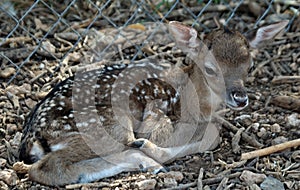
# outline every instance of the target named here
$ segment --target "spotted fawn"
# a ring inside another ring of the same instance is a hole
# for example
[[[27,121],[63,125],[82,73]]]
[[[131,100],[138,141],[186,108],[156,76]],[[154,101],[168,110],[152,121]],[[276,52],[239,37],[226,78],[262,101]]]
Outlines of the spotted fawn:
[[[219,141],[219,125],[211,120],[212,116],[224,101],[229,108],[239,111],[248,105],[248,98],[243,82],[251,65],[250,49],[259,47],[263,43],[275,37],[287,25],[288,21],[283,21],[257,29],[253,36],[247,37],[238,32],[225,27],[212,31],[200,40],[195,29],[174,21],[168,24],[169,31],[178,46],[192,62],[188,65],[178,65],[162,60],[155,60],[147,59],[127,64],[115,64],[99,69],[78,73],[60,83],[41,101],[33,109],[25,121],[19,153],[20,160],[32,164],[28,172],[31,180],[44,184],[57,186],[74,183],[86,183],[123,172],[134,171],[150,171],[154,173],[166,171],[163,164],[179,157],[201,152],[215,148]]]

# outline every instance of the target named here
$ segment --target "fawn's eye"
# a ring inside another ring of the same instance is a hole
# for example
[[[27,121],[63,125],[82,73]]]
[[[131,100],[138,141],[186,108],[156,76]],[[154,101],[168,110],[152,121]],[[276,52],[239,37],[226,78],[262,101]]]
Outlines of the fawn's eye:
[[[205,63],[205,71],[207,75],[217,75],[215,69],[211,63]]]
[[[213,69],[208,67],[205,67],[205,70],[208,75],[214,75],[215,73]]]

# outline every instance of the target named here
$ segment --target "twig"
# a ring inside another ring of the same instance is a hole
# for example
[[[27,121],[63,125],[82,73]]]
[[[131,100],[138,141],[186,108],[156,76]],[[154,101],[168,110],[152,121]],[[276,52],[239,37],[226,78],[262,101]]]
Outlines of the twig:
[[[262,62],[252,71],[251,76],[255,76],[257,72],[261,69],[266,65],[274,60],[279,58],[279,56],[277,55],[273,57],[263,62]]]
[[[59,35],[55,34],[54,33],[54,38],[60,42],[64,43],[68,45],[67,47],[62,47],[58,50],[61,52],[67,51],[73,47],[73,44],[70,42],[60,37]]]
[[[18,43],[31,41],[34,39],[27,37],[26,37],[20,36],[22,37],[17,37],[9,38],[5,39],[5,42],[3,39],[2,38],[0,42],[1,46],[4,46],[10,43],[14,43],[18,42]],[[2,39],[4,42],[2,43],[1,45]]]
[[[197,189],[199,190],[203,190],[203,185],[202,181],[204,172],[204,169],[202,168],[200,168],[199,173],[197,184]]]
[[[224,165],[226,169],[231,169],[240,167],[244,165],[247,161],[245,160],[237,162],[230,163],[232,164],[227,164],[226,162],[222,162],[220,163],[224,163],[226,164]]]
[[[300,102],[299,98],[294,97],[290,96],[277,96],[272,98],[271,97],[270,103],[276,106],[277,106],[293,111],[300,112]]]
[[[105,182],[98,182],[93,183],[82,183],[67,185],[64,187],[67,189],[72,189],[87,188],[96,188],[107,187],[111,187],[116,186],[116,184],[112,184]]]
[[[246,132],[242,132],[242,136],[243,140],[244,140],[251,145],[255,147],[262,147],[263,145],[257,141],[254,137],[249,136]],[[217,115],[214,115],[216,119],[223,123],[225,127],[234,132],[237,132],[238,130],[238,128],[223,118]]]
[[[230,144],[232,144],[232,148],[234,153],[239,153],[241,149],[239,145],[240,139],[241,139],[241,135],[245,129],[246,128],[242,128],[238,129],[238,130],[232,139],[232,143]]]
[[[203,180],[201,179],[202,186],[205,185],[215,184],[222,181],[225,177],[226,178],[230,179],[238,177],[241,175],[241,172],[237,172],[229,175],[223,176],[225,175],[215,177],[213,178],[205,179]],[[198,180],[195,181],[191,183],[180,185],[176,187],[169,188],[163,189],[166,190],[177,190],[186,189],[190,187],[192,187],[196,185],[198,185],[199,176],[201,178],[202,178],[200,174],[201,174],[201,168],[200,171],[199,175]],[[199,185],[198,188],[199,190]]]
[[[297,6],[299,5],[299,2],[295,0],[288,0],[290,1],[282,0],[275,0],[274,2],[286,5],[290,5]]]
[[[42,77],[46,74],[47,74],[48,71],[42,71],[40,74],[33,78],[29,81],[31,84],[35,81]]]
[[[159,16],[161,19],[165,19],[164,15],[162,14],[152,2],[152,1],[147,0],[147,2],[151,7]]]
[[[190,183],[184,184],[180,184],[180,185],[176,187],[162,189],[165,190],[176,190],[189,189],[187,188],[192,187],[196,185],[197,185],[197,181],[195,181]]]
[[[122,50],[121,44],[118,44],[117,46],[118,52],[120,56],[122,61],[124,60],[124,56]]]
[[[277,76],[279,77],[274,77],[274,78],[271,82],[274,84],[284,84],[291,83],[300,82],[300,76]]]
[[[215,184],[222,181],[225,176],[222,175],[223,176],[218,176],[214,178],[205,179],[203,180],[203,184],[206,185]],[[226,176],[226,177],[230,179],[233,178],[239,177],[241,174],[241,172],[237,172],[232,174]]]
[[[270,62],[270,65],[272,69],[275,74],[275,75],[280,76],[281,76],[281,74],[276,67],[274,62]]]
[[[267,100],[266,98],[265,106],[263,107],[267,108],[271,100],[271,96],[268,96]]]
[[[232,3],[231,2],[230,7],[225,5],[220,5],[222,4],[211,6],[207,6],[205,10],[207,12],[213,12],[226,11],[230,10],[238,5],[238,3]],[[169,18],[173,18],[178,16],[182,16],[181,17],[186,15],[186,9],[184,8],[178,8],[180,9],[173,10],[168,16]],[[194,13],[198,13],[204,8],[201,6],[196,6],[194,7],[190,7],[190,11]]]
[[[298,139],[297,139],[283,143],[272,146],[265,148],[253,151],[247,153],[243,153],[241,156],[241,160],[245,160],[253,158],[267,155],[290,148],[298,146],[300,146],[300,138]]]
[[[230,178],[224,177],[221,182],[218,186],[216,190],[223,190],[225,186],[229,179]]]

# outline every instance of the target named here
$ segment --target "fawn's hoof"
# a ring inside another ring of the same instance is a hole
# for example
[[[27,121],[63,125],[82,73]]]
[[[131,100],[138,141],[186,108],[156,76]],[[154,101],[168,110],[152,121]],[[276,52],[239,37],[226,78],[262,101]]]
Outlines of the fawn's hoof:
[[[169,168],[165,167],[161,165],[160,165],[156,167],[145,168],[141,165],[140,164],[140,168],[142,172],[151,172],[152,174],[165,173],[169,172],[170,171]]]
[[[164,166],[162,166],[162,167],[152,171],[153,174],[164,173],[166,173],[170,171],[170,169]]]
[[[24,164],[24,162],[17,162],[13,164],[13,169],[18,173],[28,173],[29,169],[30,171],[31,165]]]
[[[145,139],[139,138],[141,139],[137,139],[129,143],[128,146],[134,148],[144,148],[148,141],[149,140]]]

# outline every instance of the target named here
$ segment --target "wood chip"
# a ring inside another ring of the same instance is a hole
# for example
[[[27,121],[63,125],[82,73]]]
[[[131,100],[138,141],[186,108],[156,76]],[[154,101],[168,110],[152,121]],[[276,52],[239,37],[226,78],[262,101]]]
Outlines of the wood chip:
[[[294,111],[300,112],[300,99],[295,97],[289,96],[277,96],[272,98],[271,97],[270,103],[276,106],[278,106],[289,110]]]

